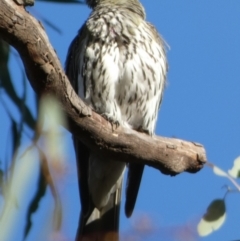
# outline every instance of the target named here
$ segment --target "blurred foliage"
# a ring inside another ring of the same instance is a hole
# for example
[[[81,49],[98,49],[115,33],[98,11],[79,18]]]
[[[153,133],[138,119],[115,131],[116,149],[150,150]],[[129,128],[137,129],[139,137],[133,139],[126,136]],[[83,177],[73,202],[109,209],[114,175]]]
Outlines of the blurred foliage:
[[[233,167],[229,170],[227,172],[221,169],[215,165],[211,163],[207,163],[208,166],[211,167],[215,175],[226,178],[231,182],[234,187],[234,188],[228,186],[224,186],[226,187],[226,191],[223,198],[221,199],[216,199],[211,202],[208,207],[206,212],[201,219],[198,225],[197,230],[199,235],[202,236],[207,236],[211,234],[221,228],[224,223],[226,219],[227,214],[226,209],[226,205],[225,201],[226,197],[229,193],[238,192],[239,194],[240,190],[239,176],[240,170],[240,157],[238,157],[234,160],[233,165]]]
[[[198,232],[200,236],[206,236],[217,230],[221,227],[224,222],[226,218],[226,210],[225,203],[223,199],[215,199],[217,200],[213,200],[207,209],[207,211],[201,220],[198,226]]]
[[[16,162],[19,150],[22,144],[23,135],[28,136],[32,145],[36,145],[36,144],[42,133],[37,130],[38,117],[33,114],[39,112],[37,96],[34,101],[37,110],[31,110],[26,100],[29,94],[27,91],[27,78],[23,67],[19,65],[22,76],[17,79],[12,79],[11,72],[15,70],[9,68],[9,58],[19,58],[12,50],[8,44],[0,38],[0,104],[4,110],[5,113],[1,113],[1,115],[7,115],[11,124],[10,131],[11,152],[10,157],[0,161],[0,193],[5,202],[9,199],[7,199],[6,191],[10,186],[16,172],[15,171]],[[48,158],[44,151],[38,149],[39,153],[38,157],[41,164],[40,167],[38,181],[36,188],[35,194],[29,204],[25,222],[26,222],[24,233],[24,238],[26,238],[30,231],[32,226],[32,216],[38,209],[41,199],[45,196],[47,187],[49,186],[55,201],[55,209],[54,216],[57,217],[56,228],[61,227],[61,203],[48,167]],[[84,4],[84,1],[76,0],[38,0],[46,3],[77,4]],[[61,34],[61,29],[53,23],[43,16],[39,19],[55,31]],[[15,83],[19,82],[19,78],[22,80],[23,92],[19,95],[15,88],[17,84]],[[19,118],[15,117],[16,115],[12,113],[12,103],[18,111]],[[0,222],[3,215],[0,208]],[[7,96],[7,98],[3,98],[3,95]],[[31,8],[27,9],[31,12]],[[6,202],[3,206],[7,206]]]

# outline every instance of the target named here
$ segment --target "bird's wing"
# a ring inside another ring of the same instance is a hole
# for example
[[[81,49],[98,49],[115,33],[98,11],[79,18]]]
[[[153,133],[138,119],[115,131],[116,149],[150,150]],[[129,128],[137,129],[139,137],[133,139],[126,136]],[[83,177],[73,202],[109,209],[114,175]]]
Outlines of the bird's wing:
[[[79,223],[79,228],[78,232],[82,232],[81,231],[92,211],[93,207],[90,196],[88,185],[88,176],[89,170],[88,172],[89,167],[88,163],[89,157],[89,152],[88,148],[73,135],[73,141],[76,155],[77,163],[78,182],[81,204],[81,213]],[[78,77],[82,70],[82,56],[82,52],[85,47],[86,43],[82,40],[84,35],[86,31],[85,25],[83,25],[78,34],[73,40],[69,48],[65,66],[66,73],[75,91],[78,93],[78,88],[79,84],[78,81]]]
[[[81,202],[81,212],[78,229],[76,240],[82,240],[82,238],[91,236],[92,238],[101,241],[103,237],[100,236],[112,231],[113,236],[110,240],[117,241],[118,239],[117,233],[119,226],[119,218],[121,198],[122,178],[117,183],[114,190],[111,194],[107,205],[102,209],[100,211],[96,209],[91,197],[89,189],[89,159],[91,155],[91,151],[73,135],[73,138],[77,161],[78,177],[79,190]],[[79,92],[84,90],[79,89],[79,85],[83,85],[80,88],[84,88],[83,78],[79,78],[79,76],[83,76],[84,60],[84,55],[90,34],[84,24],[79,32],[70,45],[66,61],[66,73],[75,91],[79,94]]]
[[[88,167],[89,151],[85,145],[83,144],[73,135],[73,140],[76,154],[77,162],[78,175],[79,189],[81,201],[82,209],[82,215],[87,216],[90,210],[90,201],[88,186]],[[81,53],[85,47],[86,43],[83,40],[83,35],[86,34],[87,28],[83,25],[78,34],[73,40],[69,48],[67,57],[65,65],[66,74],[68,77],[72,85],[76,92],[78,92],[78,84],[79,86],[78,79],[79,73],[81,73],[82,63],[81,63],[83,58]]]

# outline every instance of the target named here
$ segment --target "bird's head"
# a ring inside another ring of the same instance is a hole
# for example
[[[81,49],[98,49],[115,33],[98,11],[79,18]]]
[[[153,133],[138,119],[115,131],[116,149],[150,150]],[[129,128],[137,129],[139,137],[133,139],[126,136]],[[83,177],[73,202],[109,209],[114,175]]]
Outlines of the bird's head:
[[[139,5],[139,0],[86,0],[86,3],[92,8],[93,8],[99,4],[104,3],[119,4],[127,4],[129,3],[132,4],[130,3],[134,4],[138,3]]]
[[[134,12],[139,14],[140,15],[144,18],[145,18],[145,13],[144,9],[139,0],[86,0],[87,5],[91,8],[93,9],[100,5],[104,6],[109,5],[113,5],[121,7],[124,7]]]

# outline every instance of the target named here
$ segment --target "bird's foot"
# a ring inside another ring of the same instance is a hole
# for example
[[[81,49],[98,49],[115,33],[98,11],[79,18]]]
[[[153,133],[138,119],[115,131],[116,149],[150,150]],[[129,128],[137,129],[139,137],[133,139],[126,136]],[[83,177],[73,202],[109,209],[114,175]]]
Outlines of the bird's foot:
[[[102,113],[102,117],[104,117],[109,123],[110,121],[110,123],[112,127],[113,132],[115,130],[120,126],[120,122],[115,118],[111,115],[109,114],[104,113],[103,115]]]
[[[139,133],[140,132],[150,135],[151,137],[153,134],[150,130],[146,129],[145,129],[141,126],[140,126],[136,129]]]

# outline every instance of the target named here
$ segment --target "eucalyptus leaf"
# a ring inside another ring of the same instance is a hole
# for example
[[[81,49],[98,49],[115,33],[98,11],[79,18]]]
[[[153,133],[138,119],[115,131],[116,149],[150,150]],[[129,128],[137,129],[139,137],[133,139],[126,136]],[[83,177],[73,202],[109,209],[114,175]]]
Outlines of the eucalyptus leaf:
[[[19,147],[21,138],[21,134],[18,129],[18,123],[13,119],[11,119],[11,126],[12,142],[12,156],[13,156],[15,152],[18,148]]]
[[[234,160],[234,164],[232,168],[233,169],[231,169],[228,171],[229,175],[230,175],[235,178],[239,178],[240,176],[240,156],[238,157]]]
[[[226,177],[228,177],[228,174],[224,171],[218,167],[214,165],[213,167],[213,171],[216,175]]]
[[[24,231],[24,239],[26,239],[32,227],[32,217],[34,213],[38,210],[40,202],[45,195],[46,193],[47,183],[44,175],[42,169],[39,169],[39,175],[37,187],[35,194],[28,207],[28,208],[26,216],[26,223]]]
[[[225,221],[226,217],[226,210],[225,203],[223,199],[217,199],[213,201],[212,201],[208,208],[206,213],[200,221],[197,228],[199,236],[206,236],[217,230],[222,226]]]

